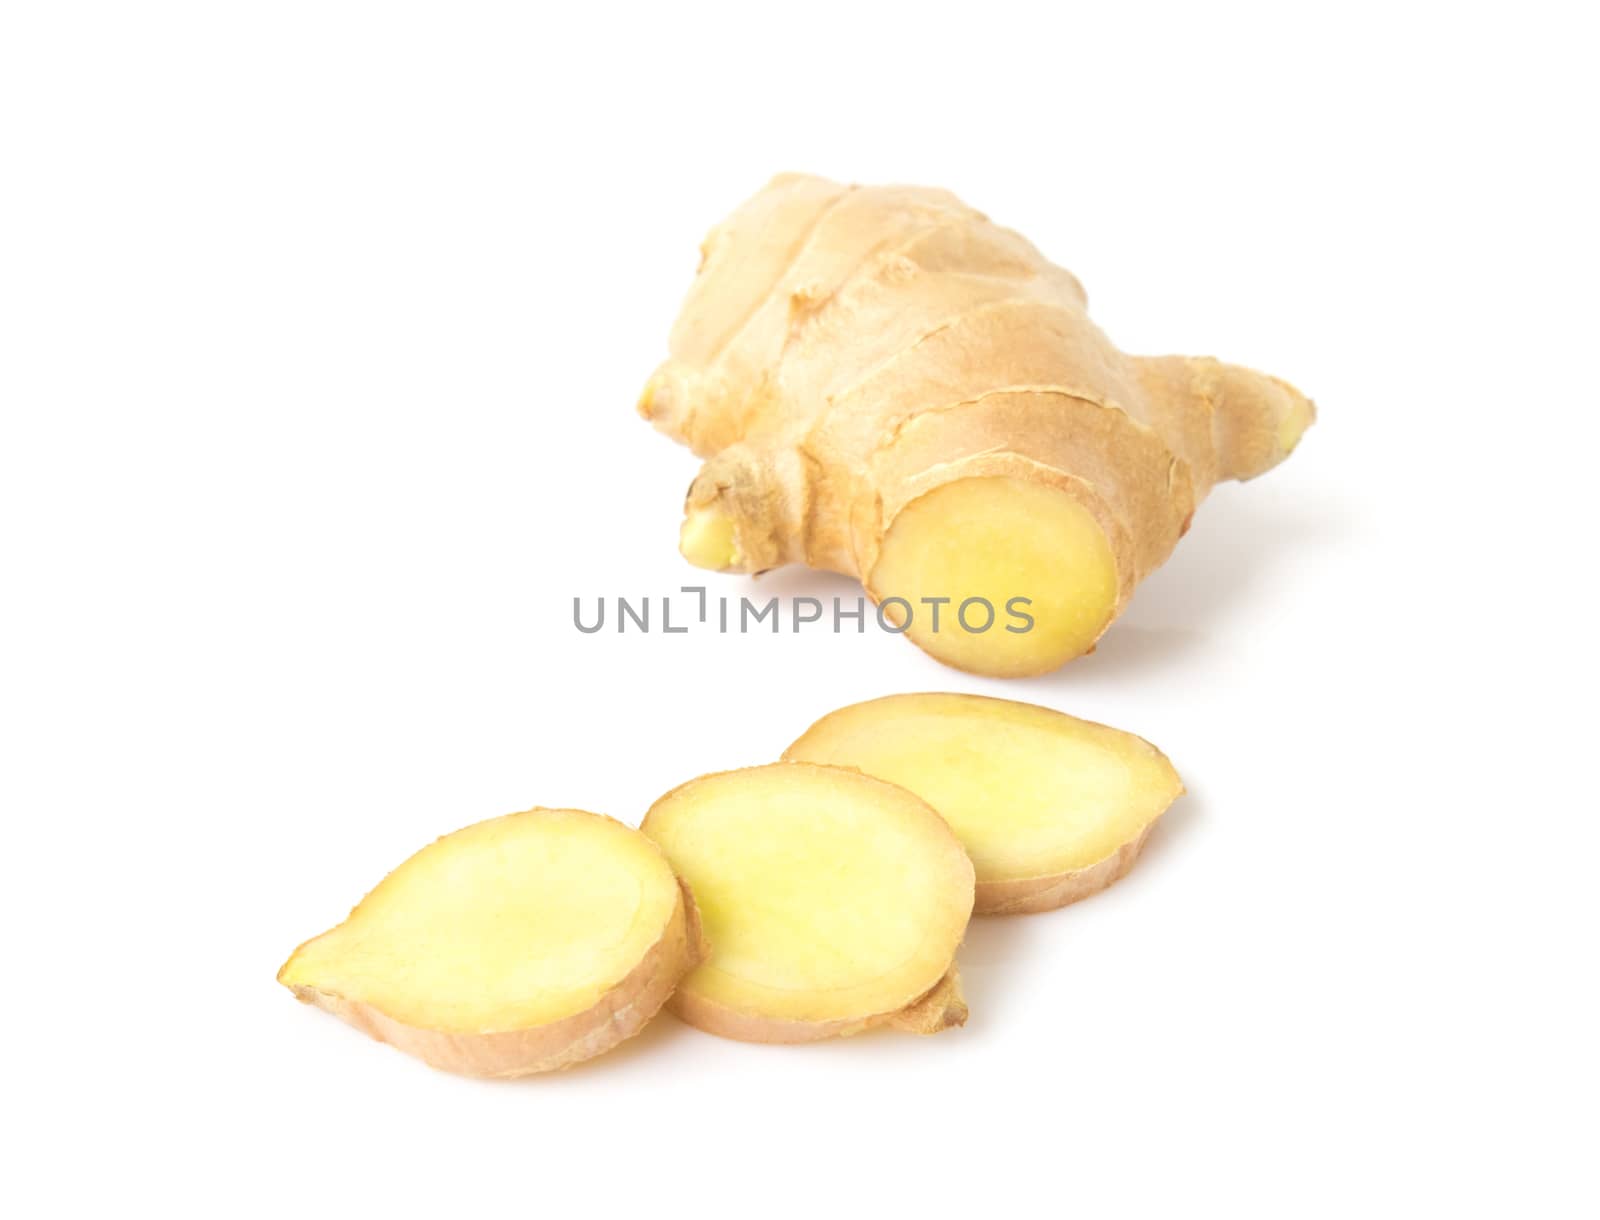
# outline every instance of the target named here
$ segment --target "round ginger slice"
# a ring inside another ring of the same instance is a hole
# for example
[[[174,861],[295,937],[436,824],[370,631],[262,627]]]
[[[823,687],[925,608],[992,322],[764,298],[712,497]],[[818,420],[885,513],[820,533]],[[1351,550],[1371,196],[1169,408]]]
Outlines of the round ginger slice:
[[[712,949],[709,959],[687,977],[670,1002],[674,1012],[691,1025],[728,1038],[765,1043],[795,1043],[854,1033],[882,1025],[928,1034],[965,1022],[966,1011],[953,961],[973,908],[974,876],[971,862],[944,820],[911,792],[851,770],[797,763],[781,763],[703,776],[670,791],[653,805],[640,828],[657,843],[696,896]]]
[[[947,819],[975,864],[977,913],[1021,913],[1051,910],[1096,893],[1126,874],[1156,821],[1185,788],[1163,753],[1137,736],[1031,704],[965,694],[927,693],[894,695],[849,706],[824,716],[784,753],[784,759],[853,767],[916,792]]]
[[[484,821],[441,838],[397,867],[338,926],[298,947],[277,976],[300,1000],[317,1005],[372,1036],[441,1069],[471,1076],[505,1078],[559,1069],[600,1054],[636,1033],[657,1013],[681,978],[705,955],[693,901],[659,850],[640,833],[608,817],[577,810],[540,808]]]

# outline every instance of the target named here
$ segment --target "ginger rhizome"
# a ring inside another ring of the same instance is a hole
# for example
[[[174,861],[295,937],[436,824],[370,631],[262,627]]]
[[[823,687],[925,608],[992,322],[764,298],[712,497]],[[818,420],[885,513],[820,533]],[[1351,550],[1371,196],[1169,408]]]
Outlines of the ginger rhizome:
[[[1003,677],[1043,673],[1091,649],[1143,578],[1167,558],[1208,490],[1221,479],[1252,479],[1287,457],[1314,416],[1311,402],[1283,381],[1211,358],[1125,356],[1089,320],[1082,286],[1023,239],[940,190],[909,187],[847,187],[808,175],[779,175],[705,239],[699,271],[670,337],[670,357],[650,379],[638,405],[643,416],[706,459],[688,495],[679,544],[686,558],[704,568],[755,573],[795,562],[852,575],[879,601],[974,603],[965,620],[911,614],[905,632],[936,658],[964,669]],[[1004,615],[988,626],[982,604],[1024,606],[1034,626],[1010,632]]]
[[[569,809],[536,809],[476,824],[439,839],[390,873],[340,925],[297,948],[278,976],[299,998],[331,1012],[366,1033],[442,1069],[480,1077],[512,1077],[562,1068],[604,1052],[639,1031],[659,1010],[680,980],[704,955],[694,904],[659,850],[639,832],[600,815]]]
[[[784,753],[784,759],[852,767],[915,792],[947,819],[976,866],[976,913],[1023,913],[1054,909],[1101,890],[1128,872],[1157,819],[1185,789],[1164,754],[1137,736],[1030,704],[963,694],[899,694],[850,706],[824,716]]]
[[[699,777],[671,791],[652,806],[642,825],[695,895],[711,947],[709,959],[686,978],[670,1003],[674,1013],[692,1025],[729,1038],[768,1043],[806,1042],[884,1025],[929,1034],[965,1022],[966,1010],[953,960],[974,906],[974,868],[946,821],[907,790],[845,768],[782,763]]]

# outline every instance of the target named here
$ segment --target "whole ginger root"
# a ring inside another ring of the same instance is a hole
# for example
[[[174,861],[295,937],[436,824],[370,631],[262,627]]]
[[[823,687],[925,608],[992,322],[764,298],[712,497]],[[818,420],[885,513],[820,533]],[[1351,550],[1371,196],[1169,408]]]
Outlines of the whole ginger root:
[[[642,416],[707,460],[688,494],[679,548],[698,567],[755,573],[795,562],[854,576],[916,643],[947,664],[997,677],[1045,673],[1092,648],[1143,578],[1168,557],[1201,499],[1217,481],[1258,476],[1289,455],[1315,416],[1312,402],[1281,380],[1211,358],[1125,356],[1088,319],[1083,288],[1026,241],[940,190],[912,187],[846,187],[813,176],[781,174],[716,228],[702,245],[702,264],[670,337],[670,357],[652,376],[638,404]]]

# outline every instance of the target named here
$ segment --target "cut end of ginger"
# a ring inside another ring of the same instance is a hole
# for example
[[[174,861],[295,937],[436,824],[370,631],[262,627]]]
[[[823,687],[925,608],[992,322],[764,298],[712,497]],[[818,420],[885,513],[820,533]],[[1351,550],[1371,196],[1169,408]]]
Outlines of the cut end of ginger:
[[[643,835],[607,817],[571,809],[535,809],[471,825],[424,848],[384,879],[339,926],[297,948],[278,976],[300,999],[320,1006],[373,1036],[443,1069],[476,1076],[511,1077],[563,1067],[603,1052],[643,1028],[702,954],[693,906],[663,855]]]
[[[722,1036],[757,1042],[804,1042],[889,1024],[927,1034],[962,1022],[966,1011],[952,964],[974,904],[973,865],[947,824],[922,800],[902,788],[846,769],[797,763],[780,763],[700,777],[657,800],[641,826],[694,892],[712,949],[710,958],[686,978],[671,1002],[675,1013],[691,1024]]]
[[[1185,789],[1163,753],[1137,736],[1035,705],[972,695],[931,693],[895,695],[843,708],[822,718],[785,752],[784,759],[855,768],[914,792],[947,819],[976,866],[976,908],[979,913],[1015,913],[1053,909],[1096,892],[1127,873],[1156,820]]]
[[[910,606],[908,637],[940,661],[968,671],[1006,678],[1046,673],[1089,650],[1115,616],[1119,593],[1115,555],[1098,521],[1073,496],[1057,487],[1000,476],[961,478],[919,496],[897,514],[886,533],[868,584],[890,622],[903,627],[908,614],[893,598]],[[943,599],[934,623],[932,599]]]

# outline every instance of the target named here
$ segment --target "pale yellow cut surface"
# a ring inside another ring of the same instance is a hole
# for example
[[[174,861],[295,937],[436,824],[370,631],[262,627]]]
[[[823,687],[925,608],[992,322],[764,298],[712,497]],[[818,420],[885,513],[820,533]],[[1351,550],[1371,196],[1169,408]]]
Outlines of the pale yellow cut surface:
[[[653,806],[642,825],[695,895],[712,957],[686,979],[679,990],[744,1017],[816,1023],[862,1021],[902,1009],[935,986],[949,969],[973,908],[973,868],[946,824],[922,801],[902,789],[841,769],[782,763],[701,777],[669,793]]]
[[[579,811],[539,809],[486,821],[446,836],[411,857],[373,890],[344,923],[298,948],[278,977],[286,986],[310,988],[367,1006],[411,1027],[454,1033],[494,1033],[543,1025],[584,1011],[626,976],[661,939],[681,900],[678,882],[660,851],[635,831],[606,817]]]
[[[894,517],[867,585],[879,601],[898,596],[911,604],[909,638],[938,659],[959,668],[1000,676],[1025,676],[1049,671],[1090,649],[1111,619],[1118,597],[1116,565],[1111,547],[1095,518],[1069,494],[1052,486],[999,476],[958,479],[914,499]],[[970,605],[963,625],[959,607],[969,598],[983,599],[993,610],[993,622],[983,604]],[[949,598],[939,609],[938,630],[924,598]],[[1028,598],[1028,604],[1014,603],[1033,623],[1007,611],[1015,598]]]
[[[1136,838],[1184,791],[1179,777],[1161,751],[1134,735],[1033,705],[969,695],[932,693],[895,695],[839,709],[820,720],[784,753],[787,759],[854,767],[917,793],[946,818],[972,857],[979,884],[1057,876],[1093,866]]]

